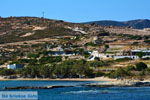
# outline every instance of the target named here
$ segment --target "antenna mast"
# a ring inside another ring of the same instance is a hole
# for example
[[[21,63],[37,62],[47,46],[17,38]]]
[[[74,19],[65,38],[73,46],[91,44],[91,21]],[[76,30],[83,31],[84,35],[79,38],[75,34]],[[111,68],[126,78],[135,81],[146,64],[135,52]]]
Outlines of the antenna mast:
[[[42,12],[42,16],[44,19],[45,15],[45,12]]]

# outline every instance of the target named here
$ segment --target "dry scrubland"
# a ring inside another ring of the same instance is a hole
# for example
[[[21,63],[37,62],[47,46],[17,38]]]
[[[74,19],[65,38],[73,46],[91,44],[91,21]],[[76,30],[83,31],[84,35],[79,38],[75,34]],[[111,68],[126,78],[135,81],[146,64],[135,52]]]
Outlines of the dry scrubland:
[[[30,78],[34,78],[38,76],[44,78],[57,78],[57,76],[64,78],[85,77],[83,78],[94,77],[99,77],[103,76],[107,77],[114,76],[113,78],[123,78],[121,77],[129,78],[133,77],[141,79],[145,77],[145,78],[149,78],[149,69],[145,70],[138,71],[135,69],[130,69],[129,66],[136,68],[136,64],[140,62],[144,62],[150,68],[150,59],[141,59],[135,60],[127,59],[115,60],[111,58],[109,59],[97,59],[93,61],[86,61],[90,54],[87,53],[87,51],[92,51],[96,50],[101,53],[111,55],[119,54],[125,51],[127,51],[140,48],[145,49],[150,49],[150,30],[141,30],[124,27],[106,27],[100,26],[93,24],[78,24],[65,22],[61,20],[51,20],[42,18],[28,17],[12,17],[8,18],[0,18],[0,28],[1,26],[0,35],[0,63],[1,67],[6,67],[7,64],[17,63],[21,63],[31,70],[33,70],[33,73],[29,72],[22,73],[20,70],[16,72],[9,73],[11,77],[11,75],[20,75],[25,77],[30,76]],[[72,57],[55,57],[49,58],[48,53],[56,47],[62,47],[65,49],[70,50],[77,53],[77,55]],[[49,70],[49,72],[44,73],[44,71],[40,72],[33,68],[38,65],[41,71],[41,69]],[[58,70],[60,66],[62,66],[62,71]],[[29,75],[32,74],[38,74],[39,75]],[[49,75],[50,71],[53,74]],[[82,66],[76,66],[80,64]],[[84,71],[79,72],[84,69]],[[63,67],[65,64],[65,68]],[[73,70],[67,70],[71,69]]]

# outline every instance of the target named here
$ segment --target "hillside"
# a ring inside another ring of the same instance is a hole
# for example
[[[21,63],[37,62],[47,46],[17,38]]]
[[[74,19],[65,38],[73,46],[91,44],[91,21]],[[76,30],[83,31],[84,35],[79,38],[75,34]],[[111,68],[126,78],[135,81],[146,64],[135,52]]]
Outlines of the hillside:
[[[112,27],[106,27],[107,25],[104,20],[103,22],[104,26],[100,26],[96,25],[73,23],[65,22],[61,20],[54,20],[42,18],[34,17],[9,17],[7,18],[0,18],[0,44],[10,43],[27,41],[43,39],[48,38],[61,38],[65,36],[81,36],[85,35],[90,36],[96,36],[102,33],[108,33],[106,32],[113,34],[113,33],[118,34],[141,35],[140,36],[146,35],[150,35],[150,31],[148,30],[142,30],[134,29],[126,27],[116,27],[110,26]],[[124,26],[124,24],[120,22],[111,21],[117,26]],[[130,22],[125,22],[131,25],[133,25],[132,21],[128,21]],[[106,21],[110,25],[109,21]],[[136,20],[134,23],[137,22]],[[138,22],[140,23],[140,21]],[[147,23],[146,21],[145,23]],[[143,21],[141,22],[142,23]],[[143,26],[144,28],[144,25]]]
[[[82,27],[84,27],[84,25],[80,25],[76,24],[68,23],[61,20],[52,20],[43,18],[31,17],[10,17],[8,18],[0,18],[0,44],[14,42],[23,41],[39,39],[46,38],[51,38],[57,36],[70,36],[80,34],[82,34],[84,30]],[[74,29],[78,27],[75,26],[80,26],[83,30],[78,29]]]
[[[146,19],[140,19],[138,20],[124,21],[125,22],[115,21],[107,20],[99,21],[85,22],[88,24],[94,23],[98,25],[105,26],[112,26],[127,27],[131,27],[137,29],[139,29],[150,28],[150,20]]]
[[[150,49],[150,30],[143,30],[135,29],[127,27],[101,26],[94,24],[85,24],[73,23],[65,22],[61,20],[54,20],[42,18],[32,17],[11,17],[7,18],[0,18],[0,68],[5,71],[8,64],[21,64],[25,65],[25,69],[20,72],[25,73],[29,71],[26,77],[29,75],[34,78],[36,76],[43,77],[42,73],[48,71],[52,69],[52,76],[44,76],[45,78],[47,77],[51,78],[57,76],[59,77],[59,73],[63,71],[66,73],[62,76],[66,78],[72,76],[77,78],[78,74],[75,74],[82,70],[84,71],[82,75],[92,77],[89,75],[95,76],[107,73],[111,73],[111,72],[116,70],[121,67],[124,68],[130,65],[136,65],[137,60],[126,59],[122,59],[117,61],[114,57],[119,56],[127,56],[131,54],[131,50],[135,50],[139,48],[144,49]],[[39,73],[32,76],[29,70],[33,70],[31,72],[36,72]],[[146,60],[145,63],[149,65],[149,60]],[[7,73],[4,75],[12,75]],[[72,73],[74,74],[68,74],[68,72]]]

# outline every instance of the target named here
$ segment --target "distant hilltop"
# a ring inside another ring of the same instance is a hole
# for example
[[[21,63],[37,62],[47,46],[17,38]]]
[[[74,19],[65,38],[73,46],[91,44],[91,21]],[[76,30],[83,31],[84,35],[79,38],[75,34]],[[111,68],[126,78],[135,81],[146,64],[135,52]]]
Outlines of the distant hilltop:
[[[124,22],[107,21],[93,22],[89,22],[89,24],[76,23],[66,22],[62,20],[57,20],[38,17],[12,17],[2,18],[1,16],[0,21],[0,44],[11,43],[15,42],[28,41],[41,39],[50,38],[58,38],[66,36],[78,36],[85,35],[92,36],[97,35],[103,33],[107,33],[114,34],[112,33],[118,34],[122,34],[137,35],[141,36],[148,35],[146,36],[150,35],[150,21],[148,20],[139,20]],[[104,24],[100,26],[100,25],[101,24],[97,25],[98,23],[102,23]],[[139,28],[137,29],[133,29],[134,27]],[[144,28],[143,30],[138,30],[141,29]],[[131,26],[131,27],[127,27],[129,26]],[[122,26],[124,27],[119,27]]]
[[[103,26],[112,26],[127,27],[131,27],[135,29],[139,29],[150,28],[150,20],[148,19],[139,19],[137,20],[123,21],[117,21],[107,20],[97,21],[85,22],[85,24],[95,24]]]

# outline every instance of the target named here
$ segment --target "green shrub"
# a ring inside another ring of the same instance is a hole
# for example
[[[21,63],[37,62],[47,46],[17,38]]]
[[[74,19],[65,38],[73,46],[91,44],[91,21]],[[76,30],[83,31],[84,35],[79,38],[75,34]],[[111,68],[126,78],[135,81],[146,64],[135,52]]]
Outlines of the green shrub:
[[[48,57],[43,57],[38,61],[42,64],[48,63],[61,62],[62,61],[62,57],[60,56],[50,56]]]
[[[99,71],[95,73],[95,77],[98,77],[105,76],[105,73]]]
[[[143,42],[147,43],[150,43],[150,40],[146,40]]]
[[[128,71],[122,68],[120,68],[116,69],[118,70],[112,71],[108,74],[110,78],[121,78],[129,76],[131,76],[131,75],[130,71]]]
[[[30,53],[26,56],[29,58],[38,58],[40,55],[32,53]]]
[[[144,70],[139,74],[142,75],[150,75],[150,68],[148,68]]]
[[[142,58],[142,60],[150,60],[150,57],[145,57],[147,58]]]
[[[142,52],[140,52],[136,54],[139,58],[142,58],[145,54]]]
[[[109,36],[111,34],[108,32],[103,31],[105,32],[100,33],[99,36]]]
[[[125,57],[127,58],[120,58],[115,60],[115,61],[120,62],[129,61],[133,59],[129,58]]]
[[[130,65],[132,66],[128,66],[124,69],[127,71],[131,71],[135,70],[135,66],[134,66]]]
[[[129,38],[135,40],[141,40],[142,38],[142,36],[136,35],[128,35]]]
[[[141,71],[149,67],[145,64],[146,63],[140,62],[136,64],[136,69],[137,71]]]
[[[15,71],[11,69],[1,68],[0,71],[0,75],[5,76],[7,76],[15,74]]]
[[[94,47],[98,45],[92,42],[88,42],[90,43],[86,43],[85,46],[93,46]]]
[[[109,63],[102,61],[98,61],[94,60],[96,61],[91,61],[87,63],[92,67],[96,67],[94,68],[98,67],[107,66],[109,65]]]

